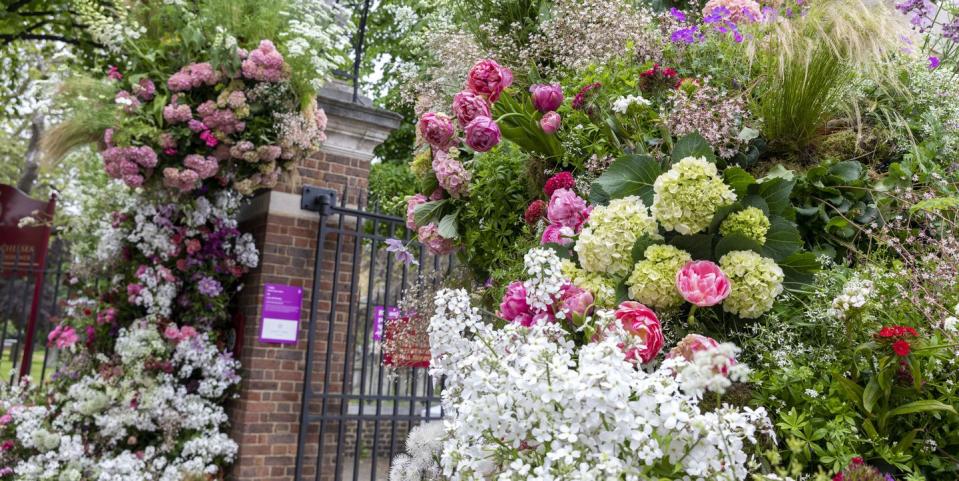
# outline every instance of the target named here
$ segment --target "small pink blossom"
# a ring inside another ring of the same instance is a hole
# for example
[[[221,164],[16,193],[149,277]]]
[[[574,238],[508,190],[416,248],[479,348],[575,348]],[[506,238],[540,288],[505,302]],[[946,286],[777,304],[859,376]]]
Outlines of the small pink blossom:
[[[216,147],[219,143],[219,139],[209,130],[201,132],[199,136],[201,140],[203,140],[207,146],[211,148]]]
[[[48,335],[48,346],[54,346],[58,349],[63,349],[71,347],[77,342],[78,338],[77,334],[74,328],[69,326],[59,325]]]
[[[423,194],[416,194],[407,198],[406,223],[406,227],[414,231],[417,227],[414,219],[414,215],[416,207],[427,202],[428,200]]]
[[[450,158],[446,152],[441,150],[436,150],[433,157],[432,166],[435,175],[440,186],[454,198],[459,198],[467,193],[471,176],[470,172],[466,170],[462,163],[454,159]]]
[[[671,358],[683,357],[687,362],[693,362],[696,352],[708,351],[716,348],[720,345],[715,339],[699,334],[688,334],[673,348],[668,353],[666,357]],[[728,374],[729,367],[737,363],[735,358],[730,357],[726,363],[717,369],[718,372],[724,375]]]
[[[196,173],[200,179],[206,179],[215,176],[219,169],[219,165],[217,159],[211,156],[203,156],[195,154],[185,156],[184,161],[184,165],[196,172]]]
[[[123,75],[115,65],[109,65],[107,75],[109,79],[114,80],[121,80],[123,77]]]
[[[3,426],[9,424],[13,419],[12,415],[8,413],[7,413],[2,416],[0,416],[0,426]]]
[[[731,286],[729,281],[717,264],[705,260],[689,262],[676,273],[676,286],[685,300],[699,307],[709,307],[721,303],[731,292]]]
[[[133,92],[142,102],[148,102],[154,98],[156,91],[154,82],[148,78],[142,78],[138,83],[131,88]]]
[[[258,47],[250,52],[245,60],[241,64],[242,73],[244,77],[255,80],[265,82],[278,82],[284,80],[287,76],[287,67],[281,54],[270,40],[261,40]]]
[[[556,133],[559,129],[561,125],[561,116],[557,113],[553,111],[549,111],[544,115],[540,121],[540,125],[542,130],[547,134],[551,135]]]
[[[452,240],[442,237],[439,232],[438,226],[434,223],[430,223],[421,227],[417,231],[419,242],[427,248],[432,253],[436,255],[443,255],[448,254],[454,251],[456,247]]]

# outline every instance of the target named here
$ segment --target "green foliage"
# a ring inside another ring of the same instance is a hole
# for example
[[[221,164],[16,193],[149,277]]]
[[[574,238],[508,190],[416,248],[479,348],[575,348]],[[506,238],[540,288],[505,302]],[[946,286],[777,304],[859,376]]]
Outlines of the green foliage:
[[[525,92],[515,93],[509,90],[493,105],[493,115],[497,120],[503,138],[511,141],[521,147],[529,153],[536,153],[548,158],[558,159],[562,157],[564,152],[562,146],[555,135],[546,134],[538,124],[543,115],[534,108],[530,96]]]
[[[405,216],[405,198],[417,193],[415,176],[410,170],[408,165],[404,163],[388,163],[380,162],[371,166],[369,178],[369,205],[377,204],[382,211],[395,215]]]
[[[489,152],[476,156],[471,167],[473,177],[470,187],[470,201],[463,206],[459,216],[463,251],[470,254],[466,261],[475,274],[478,280],[483,281],[490,272],[517,264],[522,265],[522,257],[526,250],[515,250],[526,247],[518,239],[523,238],[526,227],[521,216],[530,197],[524,177],[526,156],[518,149],[508,143],[504,143]]]

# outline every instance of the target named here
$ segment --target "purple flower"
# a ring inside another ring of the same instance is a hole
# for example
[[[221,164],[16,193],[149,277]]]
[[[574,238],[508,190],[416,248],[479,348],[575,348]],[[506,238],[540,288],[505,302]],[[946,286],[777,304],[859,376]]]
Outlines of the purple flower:
[[[465,131],[465,142],[469,147],[478,152],[487,152],[500,142],[501,134],[497,124],[490,117],[477,117],[466,126]]]
[[[209,277],[203,277],[199,282],[197,287],[200,293],[209,297],[215,297],[219,295],[222,291],[222,287],[218,280]]]
[[[554,134],[559,130],[561,123],[561,116],[554,111],[551,111],[546,113],[540,121],[540,125],[542,129],[545,133],[550,135]]]
[[[674,7],[673,7],[669,9],[670,13],[677,21],[682,22],[686,22],[687,20],[686,14],[680,10]]]
[[[690,44],[694,43],[703,37],[698,31],[698,27],[695,26],[690,27],[678,30],[672,33],[670,38],[672,42]]]
[[[935,56],[929,56],[928,58],[929,64],[928,69],[930,70],[934,70],[940,66],[941,62],[939,58]]]
[[[529,88],[534,107],[542,113],[556,110],[562,103],[564,98],[561,86],[558,84],[534,84]]]
[[[394,254],[396,259],[407,265],[418,265],[418,262],[413,255],[403,243],[401,240],[394,238],[385,239],[385,242],[388,246],[386,250]]]

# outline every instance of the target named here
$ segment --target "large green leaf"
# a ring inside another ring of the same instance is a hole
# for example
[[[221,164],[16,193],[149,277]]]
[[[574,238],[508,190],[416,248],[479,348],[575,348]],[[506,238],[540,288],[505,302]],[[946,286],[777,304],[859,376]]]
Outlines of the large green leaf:
[[[444,208],[449,202],[445,199],[442,200],[432,201],[418,205],[414,210],[414,221],[417,226],[423,226],[432,222],[439,218]]]
[[[881,390],[877,380],[874,376],[869,381],[862,395],[862,404],[865,411],[871,414],[879,398]]]
[[[849,401],[854,403],[860,407],[862,407],[864,390],[862,387],[853,381],[843,377],[836,377],[836,386]]]
[[[788,181],[782,178],[773,178],[763,182],[749,186],[749,193],[758,195],[764,199],[768,205],[771,213],[781,215],[784,210],[790,206],[790,195],[795,184],[794,180]]]
[[[725,182],[736,192],[737,196],[741,198],[747,195],[747,190],[749,186],[756,183],[756,179],[746,171],[740,167],[730,167],[725,170],[723,174]]]
[[[687,252],[691,255],[694,260],[710,260],[714,259],[712,253],[715,236],[711,234],[693,234],[689,235],[682,235],[671,238],[669,244],[674,246]]]
[[[601,190],[595,195],[591,192],[590,201],[595,204],[601,203],[602,195],[606,196],[606,201],[634,195],[639,195],[647,206],[652,204],[654,192],[653,185],[656,179],[662,172],[659,162],[647,155],[627,155],[617,159],[593,184],[593,190],[597,185]]]
[[[920,400],[901,405],[889,411],[885,415],[885,420],[896,416],[926,412],[949,412],[953,414],[958,414],[953,406],[943,403],[937,400]]]
[[[854,182],[858,180],[862,174],[863,168],[862,164],[860,162],[852,160],[847,160],[836,163],[829,168],[829,173],[838,177],[846,182]]]
[[[762,248],[762,254],[777,261],[782,260],[800,250],[803,246],[803,242],[800,234],[796,226],[792,223],[778,216],[770,217],[771,225],[766,235],[766,241]]]
[[[687,157],[704,157],[711,162],[715,163],[716,159],[711,146],[699,133],[692,133],[679,138],[672,149],[671,159],[673,163]]]
[[[783,284],[786,289],[795,290],[800,290],[806,285],[810,284],[814,279],[814,273],[822,267],[815,254],[808,252],[797,252],[778,262],[779,266],[783,270],[785,278]]]
[[[739,234],[734,234],[729,236],[725,236],[716,244],[715,251],[715,259],[720,259],[726,254],[733,251],[750,251],[762,253],[762,246],[754,240]]]
[[[438,233],[443,237],[447,239],[455,239],[459,238],[458,225],[458,212],[453,212],[455,213],[445,215],[438,224]]]

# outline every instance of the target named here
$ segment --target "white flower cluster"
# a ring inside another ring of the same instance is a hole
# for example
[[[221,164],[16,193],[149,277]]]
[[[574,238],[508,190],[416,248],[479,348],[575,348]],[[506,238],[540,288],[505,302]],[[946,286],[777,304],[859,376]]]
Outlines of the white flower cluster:
[[[652,372],[641,371],[623,357],[617,328],[603,340],[577,349],[556,324],[538,324],[526,329],[513,323],[497,331],[480,324],[476,310],[470,307],[467,292],[445,290],[437,296],[437,312],[431,320],[430,333],[434,362],[430,369],[435,380],[445,375],[446,385],[443,395],[445,434],[440,462],[443,477],[453,481],[471,479],[530,480],[658,479],[666,474],[684,479],[739,480],[747,478],[747,444],[756,442],[760,433],[771,433],[771,424],[764,409],[737,408],[725,405],[708,413],[701,409],[697,397],[683,390],[690,382],[672,369],[661,367]],[[705,359],[689,368],[689,378],[699,380],[703,370],[717,366],[714,358]],[[709,378],[704,387],[722,388]],[[670,365],[686,369],[678,360]]]
[[[959,334],[959,304],[957,304],[954,309],[954,316],[949,316],[944,319],[942,327],[947,332],[954,334]]]
[[[736,381],[746,381],[750,372],[748,366],[734,361],[741,350],[732,343],[722,343],[715,347],[695,352],[691,363],[680,356],[664,360],[663,369],[673,369],[677,374],[677,380],[685,393],[698,399],[707,391],[721,394]]]
[[[228,418],[219,401],[225,390],[238,382],[236,361],[224,354],[204,335],[181,341],[163,339],[155,325],[139,321],[129,329],[120,329],[115,349],[121,364],[82,376],[54,401],[61,409],[56,413],[40,406],[24,406],[15,393],[0,393],[0,412],[10,412],[20,446],[36,453],[28,457],[14,460],[11,467],[17,480],[180,481],[216,475],[220,464],[236,457],[237,445],[222,430]],[[88,444],[100,447],[94,456],[84,449]],[[137,449],[141,440],[157,440],[144,447]],[[157,359],[172,359],[167,363],[160,363]]]
[[[393,459],[390,474],[389,481],[433,481],[441,479],[438,460],[443,448],[443,441],[445,437],[445,428],[443,422],[438,421],[419,425],[410,430],[406,444],[406,454],[402,454]]]
[[[850,313],[862,308],[867,303],[873,292],[873,282],[855,277],[845,284],[842,291],[833,301],[830,309],[828,309],[827,314],[840,320],[845,320]]]
[[[138,250],[146,256],[151,257],[156,256],[164,260],[175,254],[177,246],[172,239],[174,234],[173,226],[168,217],[162,214],[154,204],[144,204],[135,210],[133,230],[127,235],[126,240],[132,244],[136,245]]]
[[[651,106],[651,101],[639,95],[628,95],[618,99],[613,102],[612,109],[615,113],[625,114],[627,113],[631,105],[647,106]]]
[[[553,250],[546,248],[533,248],[524,257],[525,268],[528,278],[523,284],[526,291],[526,302],[535,311],[544,311],[555,302],[556,297],[560,292],[566,281],[562,271],[562,264],[560,259]]]
[[[131,303],[145,308],[148,314],[152,316],[169,317],[172,311],[173,304],[178,292],[177,284],[170,281],[161,274],[160,268],[146,267],[137,276],[141,289],[136,293],[131,295]]]
[[[324,0],[294,0],[287,11],[281,11],[280,14],[288,18],[288,29],[278,35],[283,40],[286,47],[288,60],[303,59],[312,66],[315,76],[308,81],[312,87],[318,90],[326,84],[334,68],[348,61],[345,54],[349,46],[349,32],[345,24],[350,21],[350,12],[338,4]]]
[[[127,15],[127,9],[122,6],[111,7],[105,2],[93,0],[72,0],[72,13],[76,22],[84,28],[98,44],[103,45],[113,53],[119,53],[124,43],[129,40],[134,40],[140,37],[146,30]]]

